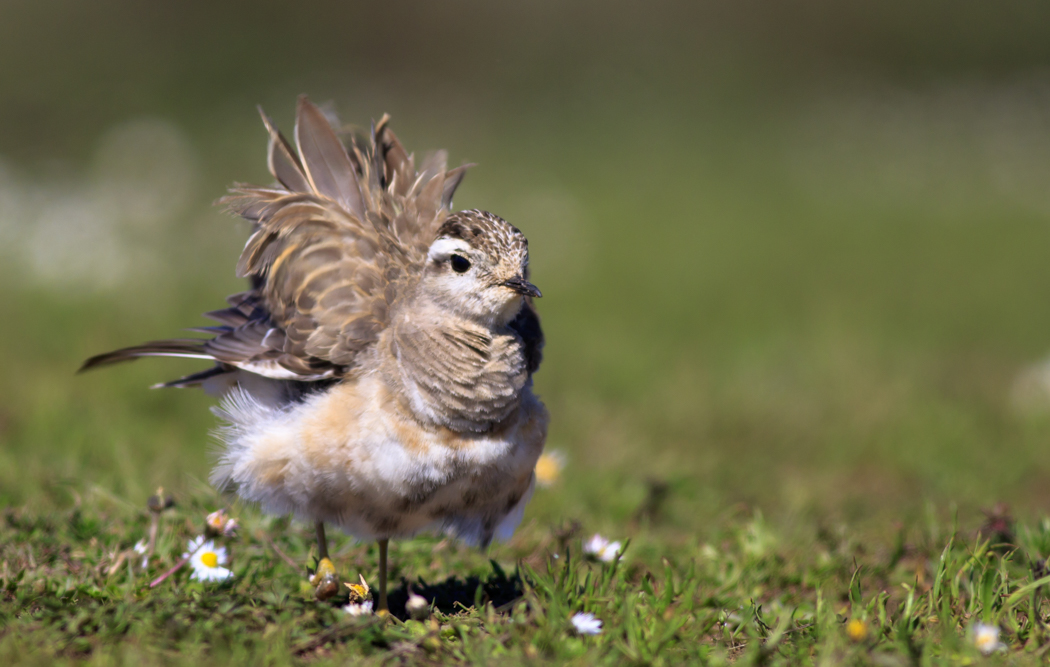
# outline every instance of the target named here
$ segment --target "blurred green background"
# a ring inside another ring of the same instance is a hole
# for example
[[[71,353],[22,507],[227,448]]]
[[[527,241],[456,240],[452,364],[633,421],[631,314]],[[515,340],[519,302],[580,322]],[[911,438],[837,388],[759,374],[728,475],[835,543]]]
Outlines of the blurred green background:
[[[418,154],[448,147],[452,163],[476,162],[456,199],[457,208],[488,208],[528,234],[549,347],[536,386],[554,414],[548,446],[566,453],[563,482],[537,496],[526,517],[547,523],[584,515],[609,525],[635,518],[656,489],[667,489],[660,520],[673,529],[693,531],[742,504],[775,517],[799,516],[856,522],[908,519],[928,505],[970,512],[1006,500],[1021,514],[1044,513],[1050,502],[1050,5],[1039,2],[468,2],[178,3],[9,1],[0,4],[0,368],[0,504],[62,505],[94,488],[139,502],[160,483],[179,492],[201,488],[212,458],[210,398],[192,391],[148,391],[146,386],[201,366],[192,362],[149,360],[80,377],[72,374],[85,356],[175,334],[242,287],[232,273],[247,227],[210,205],[233,181],[268,183],[259,103],[289,132],[297,94],[332,103],[344,121],[363,124],[387,111],[404,143]]]

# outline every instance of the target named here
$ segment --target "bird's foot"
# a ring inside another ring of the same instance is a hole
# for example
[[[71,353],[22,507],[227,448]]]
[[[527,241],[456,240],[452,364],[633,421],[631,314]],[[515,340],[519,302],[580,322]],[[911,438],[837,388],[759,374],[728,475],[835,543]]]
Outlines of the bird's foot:
[[[315,598],[322,601],[332,597],[340,591],[339,580],[335,567],[331,560],[326,557],[318,561],[316,570],[310,579],[310,584],[313,586]]]

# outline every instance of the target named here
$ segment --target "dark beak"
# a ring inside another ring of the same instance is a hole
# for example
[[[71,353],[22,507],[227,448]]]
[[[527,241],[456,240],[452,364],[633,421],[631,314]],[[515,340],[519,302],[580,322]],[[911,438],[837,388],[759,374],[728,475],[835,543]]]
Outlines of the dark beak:
[[[542,296],[540,290],[534,285],[519,276],[503,282],[502,284],[520,294],[531,297],[538,298]]]

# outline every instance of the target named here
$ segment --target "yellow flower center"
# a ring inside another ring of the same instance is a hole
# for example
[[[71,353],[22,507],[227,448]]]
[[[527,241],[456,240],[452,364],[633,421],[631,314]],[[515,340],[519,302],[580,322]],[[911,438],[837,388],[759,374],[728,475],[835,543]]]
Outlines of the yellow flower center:
[[[206,566],[210,568],[216,568],[218,565],[218,558],[216,553],[212,552],[206,552],[201,555],[200,561]]]
[[[982,650],[985,650],[995,645],[996,641],[997,641],[993,634],[985,632],[977,635],[975,642],[978,648]]]

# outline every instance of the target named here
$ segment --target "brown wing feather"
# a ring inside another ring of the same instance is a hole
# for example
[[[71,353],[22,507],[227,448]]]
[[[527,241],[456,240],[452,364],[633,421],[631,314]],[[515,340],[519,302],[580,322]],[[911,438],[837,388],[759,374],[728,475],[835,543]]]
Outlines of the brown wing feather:
[[[366,217],[358,182],[358,177],[353,162],[323,113],[304,96],[299,99],[295,131],[295,137],[304,169],[313,191],[334,201],[359,219]]]
[[[308,191],[310,187],[301,163],[289,142],[276,128],[272,121],[259,106],[258,109],[259,113],[270,136],[268,148],[268,168],[272,175],[286,188],[291,191]]]
[[[338,366],[351,367],[357,354],[376,340],[388,321],[388,313],[409,279],[420,272],[427,248],[448,212],[447,203],[462,177],[462,170],[446,171],[444,151],[429,157],[421,173],[415,173],[414,162],[391,131],[386,116],[375,125],[367,143],[354,139],[348,152],[319,110],[304,98],[300,100],[296,133],[301,160],[311,191],[240,188],[232,201],[236,210],[248,212],[258,227],[246,246],[238,267],[239,274],[261,278],[260,296],[271,321],[286,334],[282,351],[299,358],[322,360]]]
[[[238,368],[274,378],[313,381],[337,377],[353,367],[360,351],[373,344],[387,323],[391,307],[403,290],[403,285],[421,270],[427,249],[449,210],[452,194],[462,179],[464,167],[447,171],[444,151],[431,156],[418,174],[413,160],[390,129],[386,115],[376,124],[368,140],[353,138],[349,147],[344,146],[322,112],[304,97],[299,100],[295,133],[297,152],[260,109],[269,136],[268,167],[278,184],[268,187],[237,186],[221,201],[254,225],[239,261],[236,272],[251,279],[252,289],[229,298],[230,307],[206,314],[221,326],[203,329],[215,338],[161,341],[93,357],[82,369],[148,356],[189,356],[214,359],[222,366]]]

